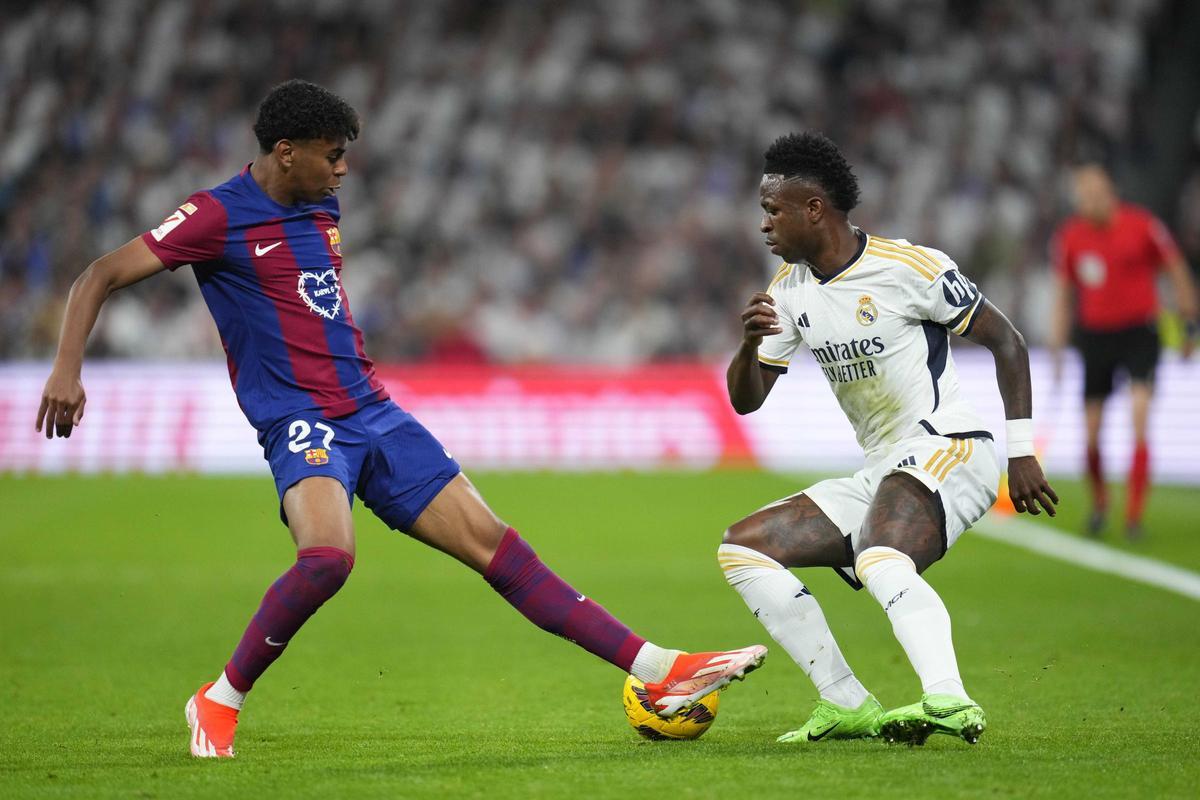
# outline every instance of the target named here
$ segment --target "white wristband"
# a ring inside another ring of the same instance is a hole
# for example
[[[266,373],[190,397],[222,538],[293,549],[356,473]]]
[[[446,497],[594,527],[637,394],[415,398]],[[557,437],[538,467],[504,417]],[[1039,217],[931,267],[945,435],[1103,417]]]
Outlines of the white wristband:
[[[1035,455],[1033,428],[1033,422],[1031,418],[1011,419],[1006,421],[1006,431],[1007,453],[1008,459]]]

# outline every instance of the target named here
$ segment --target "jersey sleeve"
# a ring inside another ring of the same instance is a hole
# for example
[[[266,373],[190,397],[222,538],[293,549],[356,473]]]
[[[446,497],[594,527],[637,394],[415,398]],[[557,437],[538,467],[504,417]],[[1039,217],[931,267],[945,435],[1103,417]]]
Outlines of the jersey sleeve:
[[[974,283],[959,271],[955,262],[942,252],[929,248],[918,248],[923,257],[919,262],[923,270],[911,269],[899,271],[907,285],[910,309],[914,317],[943,325],[956,335],[967,336],[984,302],[983,296]]]
[[[151,250],[167,268],[173,270],[182,265],[198,263],[213,260],[221,256],[225,248],[227,227],[227,215],[224,206],[208,192],[199,192],[192,195],[156,228],[143,234],[141,238]]]
[[[1153,215],[1147,215],[1148,234],[1155,257],[1156,267],[1161,268],[1168,263],[1182,258],[1181,252],[1176,242],[1163,222]]]
[[[782,332],[764,338],[758,349],[758,361],[762,368],[781,374],[787,373],[791,358],[803,340],[797,319],[787,301],[786,292],[781,288],[781,283],[796,267],[784,264],[766,292],[775,300],[775,307]]]

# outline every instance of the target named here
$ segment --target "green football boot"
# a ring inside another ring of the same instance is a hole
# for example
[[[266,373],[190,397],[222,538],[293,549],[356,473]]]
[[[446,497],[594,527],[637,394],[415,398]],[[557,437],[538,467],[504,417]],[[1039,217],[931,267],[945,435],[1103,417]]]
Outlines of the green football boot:
[[[900,707],[884,713],[880,721],[880,733],[887,743],[901,742],[914,746],[923,745],[931,734],[938,733],[960,737],[969,744],[975,744],[986,727],[986,717],[981,707],[971,701],[953,695],[943,694],[924,694],[920,703]]]
[[[872,738],[880,736],[880,721],[883,714],[883,707],[871,694],[857,709],[843,707],[824,699],[820,700],[810,717],[802,727],[778,737],[777,742],[789,743],[800,742],[813,742],[825,739],[845,739]]]

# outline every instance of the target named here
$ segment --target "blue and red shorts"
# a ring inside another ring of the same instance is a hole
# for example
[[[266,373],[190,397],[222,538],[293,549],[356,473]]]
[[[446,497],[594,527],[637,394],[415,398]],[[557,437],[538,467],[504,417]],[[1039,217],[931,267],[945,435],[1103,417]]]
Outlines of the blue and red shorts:
[[[407,532],[418,516],[449,481],[462,471],[459,465],[439,441],[412,416],[388,399],[367,406],[352,414],[334,419],[326,418],[318,411],[304,411],[287,417],[259,435],[281,502],[281,517],[286,524],[281,501],[288,488],[307,477],[326,476],[340,480],[352,505],[355,494],[390,528]]]

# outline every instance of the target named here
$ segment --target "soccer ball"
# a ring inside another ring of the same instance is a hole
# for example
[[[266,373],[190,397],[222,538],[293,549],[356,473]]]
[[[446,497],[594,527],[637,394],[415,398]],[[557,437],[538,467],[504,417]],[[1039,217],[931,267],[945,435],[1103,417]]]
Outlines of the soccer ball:
[[[625,681],[623,693],[623,704],[629,724],[643,737],[653,740],[675,740],[696,739],[705,733],[715,720],[719,705],[719,692],[715,691],[702,698],[688,710],[665,719],[658,716],[646,692],[643,682],[631,675]]]

